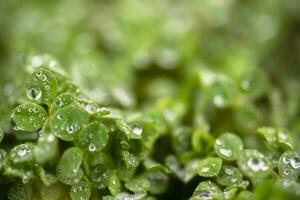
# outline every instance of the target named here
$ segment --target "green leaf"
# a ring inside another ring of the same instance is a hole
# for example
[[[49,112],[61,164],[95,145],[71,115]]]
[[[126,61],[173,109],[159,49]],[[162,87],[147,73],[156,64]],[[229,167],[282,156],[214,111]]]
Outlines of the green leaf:
[[[295,180],[299,177],[300,173],[300,155],[298,152],[294,151],[287,151],[282,154],[278,163],[278,171],[281,177]]]
[[[74,200],[89,200],[91,195],[91,188],[89,184],[85,181],[81,181],[77,183],[76,184],[72,185],[70,192],[71,199]]]
[[[0,150],[0,170],[4,167],[7,156],[7,152],[5,150],[1,149]]]
[[[139,162],[138,158],[133,154],[128,151],[122,151],[121,154],[122,159],[124,162],[126,167],[129,168],[136,168],[138,166]]]
[[[238,168],[231,166],[227,165],[223,165],[219,174],[217,178],[217,181],[220,185],[225,186],[231,186],[235,184],[239,184],[242,180],[242,175]]]
[[[143,193],[148,191],[150,187],[150,183],[147,179],[141,178],[138,178],[131,180],[125,183],[125,187],[132,192],[137,193]]]
[[[266,76],[264,72],[263,71],[258,69],[254,69],[245,73],[240,82],[240,86],[242,90],[245,94],[250,95],[254,97],[257,97],[263,94],[266,90],[268,86],[268,81]]]
[[[20,182],[15,182],[10,189],[8,193],[8,199],[11,200],[32,200],[32,189],[30,185],[28,184],[23,184]]]
[[[39,166],[37,172],[38,170],[38,174],[40,178],[44,185],[50,186],[51,185],[57,182],[57,178],[52,174],[48,172],[41,166]]]
[[[200,182],[196,189],[195,190],[192,197],[191,196],[190,200],[206,200],[211,199],[218,200],[223,199],[223,194],[221,190],[217,185],[210,181],[203,181],[205,182]]]
[[[197,173],[201,176],[206,177],[213,177],[218,175],[221,169],[222,163],[222,159],[214,157],[209,157],[205,158],[200,161],[199,161],[197,169]]]
[[[215,141],[215,145],[214,146],[215,150],[219,157],[220,157],[226,160],[236,160],[243,149],[243,144],[240,138],[234,134],[230,133],[224,133]]]
[[[92,122],[81,131],[78,136],[78,143],[81,148],[89,152],[98,152],[102,150],[106,145],[108,141],[109,135],[108,136],[109,129],[103,124],[99,122]]]
[[[116,194],[120,193],[121,189],[121,183],[118,177],[116,172],[113,172],[111,176],[109,181],[108,188],[111,194],[114,195],[118,195]]]
[[[231,106],[234,102],[237,93],[235,85],[231,82],[226,80],[218,80],[213,83],[207,88],[207,94],[209,98],[216,107],[221,108],[225,108]]]
[[[14,147],[9,153],[9,158],[12,162],[17,163],[28,162],[33,160],[33,151],[35,147],[33,144],[27,143],[25,144],[21,144]]]
[[[142,137],[142,131],[143,131],[142,127],[138,125],[134,125],[133,127],[129,126],[124,120],[115,120],[115,123],[119,130],[124,133],[127,138],[130,139],[141,139]]]
[[[56,174],[59,181],[66,184],[71,184],[75,182],[79,181],[82,175],[82,172],[80,168],[82,163],[82,153],[80,149],[76,147],[71,147],[64,151],[64,152],[57,166],[56,170]],[[73,179],[72,183],[69,179]]]
[[[49,186],[42,184],[40,190],[40,195],[42,198],[42,200],[61,200],[63,195],[62,195],[64,191],[62,185],[58,182]]]
[[[49,122],[51,128],[55,135],[59,138],[66,141],[71,141],[75,139],[80,131],[83,129],[88,122],[89,118],[88,114],[76,104],[71,104],[58,110],[51,118]]]
[[[54,113],[59,109],[64,107],[74,102],[75,100],[72,94],[66,93],[62,93],[64,94],[61,94],[55,98],[55,99],[51,105],[50,109],[50,113]]]
[[[270,173],[271,167],[269,162],[262,153],[261,153],[256,150],[248,149],[243,151],[242,151],[238,159],[238,165],[242,172],[247,176],[255,183],[260,181],[267,177]]]
[[[31,131],[36,131],[41,128],[44,124],[46,120],[47,116],[47,113],[44,108],[36,104],[32,103],[25,103],[21,105],[20,105],[13,110],[11,117],[11,121],[13,129],[17,131],[28,131],[33,132]]]
[[[34,150],[34,157],[36,162],[40,163],[44,163],[48,161],[51,161],[57,155],[58,151],[58,141],[56,137],[52,134],[42,134],[39,138],[36,146]]]
[[[287,130],[281,129],[277,129],[270,127],[262,127],[257,130],[257,131],[259,134],[263,136],[267,143],[270,147],[278,149],[278,148],[282,147],[283,149],[290,150],[294,149],[295,143],[294,145],[294,141],[291,135]]]
[[[4,132],[2,128],[0,126],[0,143],[1,143],[4,137]]]
[[[114,172],[107,167],[109,166],[100,165],[98,165],[92,168],[94,169],[91,170],[91,174],[90,176],[93,182],[94,186],[98,188],[99,189],[103,189],[107,187],[108,187],[109,183],[110,183],[110,179],[112,175]]]
[[[58,84],[55,75],[51,72],[45,69],[40,69],[32,74],[28,76],[28,77],[25,82],[25,86],[27,95],[28,98],[34,102],[39,103],[43,103],[47,104],[51,102],[54,99],[57,92]]]

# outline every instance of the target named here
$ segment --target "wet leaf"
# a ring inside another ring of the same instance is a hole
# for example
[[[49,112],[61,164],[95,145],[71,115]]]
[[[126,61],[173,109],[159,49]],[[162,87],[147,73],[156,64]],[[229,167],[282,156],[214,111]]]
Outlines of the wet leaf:
[[[271,168],[269,162],[262,153],[261,153],[256,150],[249,149],[242,151],[238,159],[238,165],[241,171],[247,176],[255,183],[260,181],[269,176]]]
[[[118,177],[116,172],[113,172],[111,177],[110,178],[109,182],[108,187],[109,190],[112,195],[118,195],[116,194],[120,193],[121,189],[121,183]]]
[[[15,182],[10,189],[8,193],[8,199],[11,200],[32,200],[32,189],[30,185],[28,184],[23,184],[20,182]]]
[[[242,180],[242,175],[238,168],[231,166],[227,165],[223,165],[219,174],[217,178],[217,182],[221,185],[226,186],[230,186],[235,184],[239,184]]]
[[[1,143],[4,137],[4,132],[2,128],[0,126],[0,143]]]
[[[147,179],[141,178],[138,178],[131,180],[125,183],[125,187],[132,192],[137,193],[143,193],[148,191],[150,187],[150,183]]]
[[[214,146],[215,150],[219,157],[220,157],[226,160],[236,160],[243,149],[243,144],[241,140],[237,135],[230,133],[224,133],[215,141],[215,145]]]
[[[35,161],[37,161],[39,163],[44,163],[48,161],[50,161],[57,155],[58,151],[58,141],[56,137],[52,134],[42,134],[39,138],[36,146],[34,150],[34,155]]]
[[[21,144],[14,147],[9,153],[9,158],[12,162],[17,163],[28,162],[33,160],[33,151],[35,147],[33,144],[27,143],[25,144]]]
[[[55,98],[55,99],[51,105],[50,109],[50,113],[54,113],[59,109],[64,107],[74,102],[75,101],[73,95],[68,93],[65,93],[61,94]]]
[[[38,103],[43,103],[47,104],[51,102],[54,99],[57,92],[58,84],[56,78],[54,74],[48,70],[44,69],[40,69],[32,74],[28,76],[28,77],[25,82],[26,93],[28,98],[32,101]]]
[[[257,130],[257,131],[259,134],[263,136],[269,146],[273,148],[278,148],[282,147],[283,149],[290,150],[294,149],[295,143],[294,145],[294,141],[291,135],[287,130],[281,129],[277,129],[270,127],[262,127]]]
[[[80,149],[76,147],[71,147],[64,151],[64,152],[58,164],[56,170],[57,179],[63,183],[68,184],[79,181],[82,175],[82,172],[80,168],[82,163],[82,153]],[[70,179],[73,179],[71,183],[70,180]]]
[[[190,200],[202,200],[217,199],[215,200],[223,199],[223,194],[221,190],[217,185],[210,181],[206,181],[204,182],[200,182],[196,189],[195,190],[192,197],[191,196]]]
[[[107,127],[103,124],[99,122],[92,122],[81,131],[78,136],[78,143],[80,147],[88,152],[94,153],[92,152],[98,152],[102,150],[106,145],[108,141],[109,136],[108,133],[109,131]]]
[[[49,122],[51,128],[55,135],[59,138],[66,141],[71,141],[75,139],[80,131],[81,131],[88,122],[89,117],[87,113],[77,105],[75,104],[71,104],[58,110],[51,118]]]
[[[73,185],[72,186],[70,190],[70,195],[72,200],[89,200],[91,195],[91,188],[89,184],[85,181],[81,181]]]
[[[220,108],[224,108],[228,107],[232,105],[236,97],[236,93],[237,93],[235,85],[229,81],[225,80],[218,80],[211,84],[207,90],[208,94],[207,94],[211,101],[216,107]]]
[[[0,170],[4,167],[7,156],[7,152],[5,150],[1,149],[0,150]]]
[[[282,154],[278,163],[278,171],[281,177],[295,180],[299,177],[300,173],[300,155],[298,152],[294,151],[287,151]]]
[[[115,120],[115,123],[119,130],[124,133],[127,138],[130,139],[141,139],[142,137],[142,127],[138,126],[134,126],[132,127],[123,120]]]
[[[209,157],[202,159],[198,164],[197,171],[200,176],[207,177],[213,177],[218,175],[221,169],[222,163],[222,159],[214,157]]]
[[[15,108],[11,116],[11,121],[13,129],[19,131],[36,131],[41,128],[44,124],[47,118],[47,113],[44,108],[36,104],[32,103],[25,103]]]

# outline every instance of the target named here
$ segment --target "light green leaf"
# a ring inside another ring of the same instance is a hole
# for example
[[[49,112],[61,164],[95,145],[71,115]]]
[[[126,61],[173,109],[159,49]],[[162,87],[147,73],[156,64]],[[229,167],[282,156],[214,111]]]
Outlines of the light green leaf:
[[[9,158],[12,162],[17,163],[28,162],[33,160],[33,151],[35,147],[33,144],[27,143],[25,144],[21,144],[14,147],[9,153]]]
[[[76,147],[71,147],[64,151],[64,152],[57,166],[56,170],[56,174],[59,181],[66,184],[71,184],[75,182],[79,181],[82,175],[81,167],[82,161],[82,153],[80,149]],[[72,180],[71,182],[69,181]]]
[[[81,181],[73,185],[72,186],[70,190],[70,195],[72,200],[89,200],[91,195],[91,188],[89,184],[85,181]]]
[[[49,122],[51,128],[55,135],[61,139],[67,141],[71,141],[75,139],[80,131],[83,129],[88,122],[89,117],[87,113],[76,104],[71,104],[58,110],[51,118]]]
[[[32,74],[28,76],[28,77],[25,82],[25,85],[27,96],[31,101],[38,103],[42,103],[47,104],[51,102],[54,99],[57,92],[58,84],[55,75],[51,72],[45,69],[40,69]]]
[[[47,113],[44,108],[36,104],[32,103],[25,103],[15,108],[11,116],[11,121],[13,129],[19,131],[28,131],[33,132],[31,131],[36,131],[41,128],[44,124],[46,120],[47,116]]]
[[[224,133],[215,141],[215,145],[214,146],[215,150],[219,157],[220,157],[226,160],[236,160],[243,149],[243,144],[241,140],[237,135],[230,133]]]
[[[299,177],[300,173],[300,155],[298,152],[294,151],[287,151],[282,154],[278,163],[278,171],[281,177],[295,180]]]
[[[262,153],[261,153],[256,150],[248,149],[243,151],[242,151],[238,159],[238,165],[241,171],[247,176],[255,183],[260,181],[267,177],[270,173],[271,167],[269,162]]]
[[[214,157],[209,157],[202,159],[198,164],[197,171],[200,176],[207,177],[213,177],[218,175],[221,169],[222,165],[222,159]]]
[[[78,143],[80,147],[88,152],[98,152],[102,150],[106,145],[108,141],[109,135],[108,136],[109,129],[103,124],[99,122],[92,122],[79,133],[78,138]]]

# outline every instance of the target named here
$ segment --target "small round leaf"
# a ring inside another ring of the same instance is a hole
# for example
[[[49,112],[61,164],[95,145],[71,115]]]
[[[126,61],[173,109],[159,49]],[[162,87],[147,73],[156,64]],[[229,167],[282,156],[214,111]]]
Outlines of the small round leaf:
[[[79,146],[89,152],[98,152],[102,150],[106,145],[109,137],[108,132],[109,131],[107,127],[99,122],[92,122],[80,132],[78,136],[78,140]]]
[[[51,128],[55,135],[61,139],[66,141],[70,141],[74,140],[74,139],[81,130],[88,122],[89,117],[87,113],[76,104],[71,104],[58,110],[51,118],[49,122]]]
[[[232,166],[226,165],[224,165],[221,170],[217,178],[217,182],[221,185],[226,186],[232,186],[232,185],[240,183],[242,180],[242,175],[238,168]]]
[[[56,97],[52,104],[51,105],[50,109],[50,113],[54,113],[59,109],[64,107],[74,102],[74,98],[73,95],[72,95],[68,93],[64,93]]]
[[[11,121],[13,129],[19,131],[27,131],[29,132],[36,131],[42,127],[46,121],[47,113],[44,108],[36,104],[32,103],[25,103],[15,108],[11,116]]]
[[[91,186],[85,181],[81,181],[73,185],[72,186],[70,192],[71,199],[74,200],[89,200],[91,195]]]
[[[32,144],[27,143],[25,144],[21,144],[14,147],[9,153],[9,158],[12,162],[17,163],[19,163],[31,161],[33,160],[33,151],[35,146]]]
[[[210,181],[206,181],[204,182],[200,182],[193,194],[192,198],[189,200],[197,200],[220,199],[224,199],[223,196],[223,194],[220,188],[214,183]]]
[[[254,183],[258,182],[267,177],[270,173],[271,168],[269,162],[262,153],[261,153],[256,150],[248,149],[243,151],[242,151],[238,159],[238,165],[242,172],[251,179]]]
[[[34,102],[39,103],[43,103],[47,104],[52,101],[55,97],[57,91],[58,85],[57,80],[54,74],[51,72],[45,69],[40,69],[32,74],[28,76],[28,77],[25,82],[26,93],[28,98]]]
[[[213,177],[218,175],[221,169],[222,163],[222,159],[214,157],[209,157],[204,159],[200,161],[199,161],[197,169],[197,173],[201,176],[206,177]]]
[[[57,177],[61,182],[66,184],[70,184],[69,180],[72,179],[76,179],[80,176],[78,175],[82,175],[82,172],[80,168],[82,161],[82,153],[80,149],[76,147],[72,147],[65,150],[57,166],[56,171]]]
[[[284,152],[280,158],[279,162],[278,163],[278,171],[279,173],[282,177],[291,179],[295,180],[299,177],[300,173],[300,155],[298,152],[294,151],[286,151],[288,152]]]
[[[243,144],[240,138],[234,134],[230,133],[224,133],[215,141],[215,145],[214,146],[215,150],[219,157],[220,157],[226,160],[236,160],[243,149]]]

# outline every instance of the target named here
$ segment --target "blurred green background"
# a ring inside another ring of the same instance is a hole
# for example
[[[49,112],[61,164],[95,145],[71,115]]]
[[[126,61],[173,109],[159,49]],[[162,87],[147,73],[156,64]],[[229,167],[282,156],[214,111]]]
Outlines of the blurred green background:
[[[174,0],[153,0],[149,1],[135,0],[86,1],[82,0],[43,1],[37,0],[3,0],[0,4],[0,85],[1,116],[5,116],[12,106],[18,102],[24,77],[36,67],[46,64],[54,68],[63,69],[84,91],[91,98],[104,105],[111,105],[124,108],[138,108],[153,102],[161,97],[176,97],[182,92],[190,80],[197,74],[203,75],[202,71],[207,70],[222,74],[230,79],[239,87],[239,81],[250,71],[259,71],[258,77],[267,77],[274,89],[273,96],[278,99],[277,103],[285,104],[290,98],[294,103],[299,100],[300,52],[300,0],[188,0],[184,1]],[[297,115],[299,111],[293,107],[293,116]],[[7,118],[2,117],[2,122]]]

